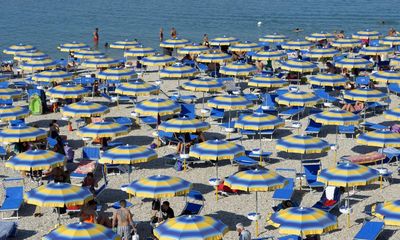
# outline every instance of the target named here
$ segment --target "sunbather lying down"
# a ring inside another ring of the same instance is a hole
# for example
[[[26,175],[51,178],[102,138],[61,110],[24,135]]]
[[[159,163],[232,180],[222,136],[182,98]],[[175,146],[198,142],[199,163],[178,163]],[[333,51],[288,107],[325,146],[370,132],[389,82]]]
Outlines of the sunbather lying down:
[[[350,112],[354,112],[363,110],[365,106],[364,103],[357,101],[354,105],[353,107],[353,105],[349,103],[344,105],[342,108],[342,110],[345,110]]]

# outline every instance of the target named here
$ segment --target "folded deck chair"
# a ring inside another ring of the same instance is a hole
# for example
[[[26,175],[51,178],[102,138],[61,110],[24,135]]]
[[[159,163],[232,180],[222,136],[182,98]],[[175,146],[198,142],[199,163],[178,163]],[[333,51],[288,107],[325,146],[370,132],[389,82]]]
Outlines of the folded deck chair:
[[[1,160],[5,160],[7,156],[7,150],[2,146],[0,146],[0,158]]]
[[[89,160],[96,161],[100,159],[100,148],[96,147],[83,147],[82,150],[82,159],[87,160]]]
[[[309,121],[309,122],[305,130],[305,133],[308,134],[316,134],[318,137],[320,132],[321,131],[322,125],[321,123],[318,123],[314,121],[314,120],[310,118]]]
[[[182,117],[184,116],[188,118],[193,119],[196,117],[195,110],[195,105],[193,104],[181,104],[181,108],[180,117]]]
[[[320,209],[324,211],[329,212],[339,205],[341,196],[340,189],[337,187],[331,186],[327,186],[324,191],[319,201],[312,206],[312,207]]]
[[[0,239],[3,240],[9,239],[12,238],[16,238],[17,236],[17,222],[0,222]]]
[[[364,221],[362,228],[359,231],[354,237],[353,239],[356,240],[376,240],[380,234],[383,230],[384,226],[384,223],[383,222],[375,221]]]
[[[186,197],[187,197],[186,202],[186,204],[181,214],[182,215],[199,215],[204,206],[205,199],[202,194],[198,191],[194,190],[191,190]]]
[[[19,209],[23,203],[23,193],[24,195],[23,179],[21,178],[7,178],[2,180],[5,196],[5,198],[1,206],[0,211],[2,214],[2,219],[17,219],[19,218],[18,213]],[[12,212],[16,214],[16,216],[14,217],[4,217],[4,212]],[[7,186],[11,184],[14,186]]]
[[[305,175],[306,181],[309,187],[311,192],[314,188],[321,188],[325,186],[325,184],[321,182],[317,181],[317,177],[318,173],[321,168],[321,164],[320,160],[303,160],[302,163]]]

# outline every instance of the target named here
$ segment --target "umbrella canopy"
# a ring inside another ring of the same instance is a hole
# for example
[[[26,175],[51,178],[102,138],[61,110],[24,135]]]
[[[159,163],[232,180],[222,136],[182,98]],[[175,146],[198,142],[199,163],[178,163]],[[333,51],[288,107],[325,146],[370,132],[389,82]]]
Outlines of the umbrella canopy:
[[[289,82],[273,75],[255,75],[255,76],[248,80],[248,86],[261,88],[262,87],[268,88],[273,87],[271,88],[281,87],[289,85]]]
[[[19,106],[10,106],[4,105],[6,106],[0,106],[0,120],[3,121],[7,121],[25,118],[30,115],[30,112],[28,108]]]
[[[196,79],[183,83],[182,86],[184,89],[191,91],[206,92],[215,92],[222,91],[225,87],[223,83],[219,82],[218,81],[211,78],[203,78],[199,79]]]
[[[308,36],[305,37],[306,40],[313,42],[317,42],[323,40],[334,40],[336,38],[334,34],[330,33],[322,32],[318,33],[313,33]]]
[[[154,94],[158,94],[159,92],[159,87],[152,85],[149,84],[141,80],[134,80],[136,81],[132,81],[124,83],[123,83],[117,86],[115,92],[122,95],[129,96],[148,96]]]
[[[84,67],[91,68],[106,68],[118,66],[121,63],[120,60],[112,58],[106,57],[95,57],[97,58],[88,59],[82,63],[83,68]]]
[[[341,52],[338,50],[334,48],[316,48],[312,49],[304,55],[307,57],[314,58],[319,58],[317,59],[324,58],[332,58],[335,56],[340,54]]]
[[[347,81],[347,79],[343,76],[339,74],[325,73],[319,73],[319,74],[311,76],[308,80],[310,84],[314,85],[323,86],[332,86],[330,87],[339,86],[345,86]]]
[[[160,43],[160,47],[167,48],[180,48],[185,47],[185,46],[190,44],[190,41],[185,39],[175,38],[173,39],[169,39],[165,40]]]
[[[351,69],[356,68],[369,68],[373,66],[373,63],[363,58],[353,57],[347,57],[349,58],[344,58],[334,63],[336,67],[343,68]]]
[[[61,108],[61,113],[63,116],[75,118],[90,117],[95,117],[100,116],[109,112],[109,108],[103,105],[96,103],[92,102],[80,101],[82,102],[73,103],[65,106]]]
[[[35,59],[21,63],[20,67],[21,67],[22,70],[31,72],[43,70],[53,69],[57,67],[57,63],[54,61],[50,59]]]
[[[239,42],[239,39],[235,38],[236,37],[232,37],[222,36],[224,37],[220,37],[212,39],[209,42],[211,46],[229,46],[231,45]]]
[[[123,41],[117,41],[113,43],[110,44],[110,48],[119,49],[130,49],[140,45],[136,40],[130,41],[127,39]]]
[[[9,79],[10,79],[11,76],[10,75],[6,75],[0,74],[0,82],[5,81]]]
[[[22,91],[18,89],[6,88],[0,88],[0,99],[8,99],[17,98],[21,96],[22,92]]]
[[[391,67],[398,68],[400,67],[400,58],[392,58],[394,59],[390,59],[390,63],[389,63]]]
[[[123,68],[110,68],[108,69],[107,69],[98,73],[97,76],[99,79],[110,80],[129,80],[133,78],[137,78],[138,75],[137,74],[133,69]]]
[[[201,53],[209,51],[211,49],[206,46],[194,43],[190,45],[188,45],[186,46],[177,50],[178,54],[183,54],[181,55],[190,54],[201,54]]]
[[[148,162],[157,159],[157,153],[152,149],[148,148],[144,146],[140,146],[125,144],[127,145],[118,146],[106,151],[99,160],[99,163],[104,164],[131,164]]]
[[[101,52],[96,50],[91,50],[82,49],[75,51],[73,54],[74,57],[80,59],[89,59],[105,57],[105,54]]]
[[[396,200],[394,201],[390,201],[382,203],[378,203],[373,206],[371,211],[373,215],[384,221],[385,225],[396,226],[400,226],[400,200]]]
[[[240,171],[233,175],[228,177],[224,182],[224,184],[232,189],[252,192],[263,191],[272,191],[277,189],[282,188],[287,184],[288,180],[277,173],[267,169],[257,169],[253,170]]]
[[[190,66],[185,65],[181,63],[175,63],[174,65],[168,66],[163,69],[160,70],[160,77],[163,78],[184,78],[191,77],[198,73],[196,69]]]
[[[71,80],[73,75],[72,73],[66,72],[62,70],[56,69],[52,70],[50,70],[41,72],[36,74],[32,77],[32,80],[39,82],[60,82],[64,81]]]
[[[167,132],[182,133],[191,133],[202,132],[209,129],[210,128],[210,124],[206,122],[204,122],[198,119],[192,119],[185,117],[180,117],[182,118],[177,118],[171,119],[160,124],[159,126],[159,130]]]
[[[357,39],[349,38],[339,38],[341,39],[337,39],[333,41],[332,41],[331,45],[334,47],[339,48],[351,48],[359,46],[361,46],[362,43],[361,40]]]
[[[396,46],[400,45],[400,36],[387,36],[385,37],[378,42],[381,44],[393,46]]]
[[[262,36],[264,37],[259,38],[260,43],[261,42],[278,43],[286,41],[287,37],[284,35],[276,33],[272,33],[274,34],[269,34]]]
[[[380,32],[367,29],[363,31],[359,31],[353,34],[352,37],[356,39],[379,39],[381,37],[381,33]]]
[[[157,55],[153,55],[142,58],[140,61],[143,65],[150,66],[164,66],[169,65],[175,62],[176,60],[175,58],[167,55],[159,54],[155,54]]]
[[[171,100],[159,98],[152,98],[154,99],[149,99],[141,102],[136,105],[135,112],[145,116],[158,116],[158,115],[162,116],[176,113],[180,111],[181,109],[180,105],[175,102]]]
[[[390,109],[384,112],[383,115],[386,119],[398,121],[400,120],[400,108],[393,108],[395,109]]]
[[[310,116],[310,118],[314,120],[315,122],[324,124],[325,125],[334,125],[339,126],[343,125],[345,126],[354,125],[358,125],[361,120],[360,116],[344,110],[338,109],[331,109],[333,110],[324,111]]]
[[[400,83],[400,72],[395,71],[391,70],[388,70],[384,71],[378,71],[371,74],[370,76],[374,81],[388,83]]]
[[[359,135],[357,139],[357,143],[369,146],[382,147],[400,147],[400,133],[397,133],[386,130],[376,130],[374,131],[366,132]]]
[[[154,235],[160,240],[192,240],[196,239],[207,240],[222,240],[224,235],[229,231],[228,226],[216,219],[208,216],[190,215],[185,215],[169,219],[164,222],[154,229]]]
[[[6,143],[28,142],[44,139],[47,137],[47,132],[44,130],[37,128],[31,127],[24,125],[20,125],[22,126],[10,126],[9,128],[5,128],[0,131],[0,141]]]
[[[233,62],[235,63],[230,63],[220,68],[220,73],[225,75],[234,76],[247,76],[252,73],[256,71],[258,69],[254,66],[246,63],[240,62]]]
[[[42,240],[72,240],[76,239],[83,240],[102,240],[106,239],[111,240],[120,240],[121,238],[111,229],[99,224],[90,223],[82,222],[77,223],[72,223],[67,225],[63,225],[53,230],[42,238]]]
[[[320,102],[321,100],[319,97],[310,92],[299,91],[296,91],[292,92],[288,92],[277,97],[277,103],[281,105],[292,106],[313,106]]]
[[[68,183],[48,183],[50,184],[43,185],[28,192],[24,196],[26,203],[35,205],[41,207],[59,207],[70,206],[83,205],[90,200],[93,199],[93,194],[87,188],[73,185]]]
[[[369,102],[379,101],[388,96],[385,93],[375,89],[359,88],[358,89],[354,89],[345,91],[343,95],[344,99],[349,99],[354,101],[358,101]]]
[[[394,49],[389,46],[386,46],[383,45],[379,46],[367,46],[362,48],[359,52],[359,54],[371,56],[382,55],[389,54],[394,52]]]
[[[80,50],[89,50],[90,48],[87,44],[75,42],[70,42],[72,43],[66,43],[59,45],[58,49],[62,52],[74,52]]]
[[[279,233],[284,234],[292,234],[300,236],[303,236],[315,234],[321,234],[329,232],[334,230],[338,228],[338,224],[336,216],[322,210],[314,208],[294,207],[284,209],[274,213],[270,218],[269,223],[274,226],[279,228]]]
[[[117,123],[111,122],[97,122],[95,123],[91,123],[83,127],[78,130],[77,135],[83,137],[90,137],[94,139],[97,138],[109,137],[113,137],[120,136],[128,134],[129,130],[127,126],[121,125]]]
[[[197,62],[208,63],[222,63],[231,60],[232,56],[226,53],[220,52],[213,52],[211,53],[206,53],[198,56],[196,60]]]
[[[174,177],[162,175],[156,175],[148,177],[141,178],[130,183],[127,187],[126,192],[136,197],[149,198],[165,198],[186,195],[190,191],[192,187],[192,183],[189,182],[178,177]]]
[[[189,156],[197,158],[201,160],[231,160],[238,156],[244,155],[244,147],[241,146],[234,143],[223,140],[208,140],[208,141],[193,145],[190,149]]]
[[[229,50],[232,52],[245,52],[261,50],[264,47],[256,43],[250,42],[248,41],[244,41],[246,42],[241,42],[233,44],[229,47]]]
[[[252,59],[261,61],[274,60],[279,60],[285,57],[286,55],[286,53],[282,51],[278,50],[268,50],[266,51],[260,51],[253,55],[252,58]]]
[[[18,53],[14,56],[14,60],[22,61],[26,61],[38,59],[45,59],[50,57],[46,54],[42,52],[34,50],[35,51],[22,52]]]
[[[246,109],[252,105],[252,102],[241,96],[235,95],[225,95],[221,96],[217,96],[209,100],[207,104],[210,107],[227,110],[239,110]]]
[[[377,181],[379,178],[379,173],[377,170],[364,166],[348,162],[344,163],[340,163],[334,167],[326,169],[321,170],[318,175],[317,180],[324,183],[328,186],[347,187],[360,186],[364,186],[373,182]]]
[[[156,54],[156,51],[152,48],[148,47],[145,47],[141,45],[140,46],[136,46],[132,48],[128,49],[124,52],[124,57],[141,57],[150,56]]]
[[[285,121],[281,118],[276,116],[263,113],[260,113],[256,112],[249,115],[241,115],[239,118],[235,123],[235,128],[249,130],[261,131],[263,130],[274,129],[278,127],[281,127],[285,125]]]
[[[31,45],[19,43],[20,44],[14,45],[12,45],[7,48],[3,50],[3,53],[13,55],[15,55],[19,53],[31,51],[37,51],[36,47],[35,47]]]
[[[18,154],[7,161],[5,165],[6,167],[14,169],[14,170],[23,171],[47,170],[51,168],[62,166],[64,165],[66,159],[64,155],[52,151],[44,150],[39,150],[29,150],[25,152]]]
[[[326,152],[330,150],[330,144],[327,142],[318,138],[306,135],[293,135],[278,139],[276,147],[277,150],[292,153],[298,153],[302,154],[319,153]]]
[[[59,85],[55,87],[48,90],[50,97],[54,98],[69,99],[73,99],[80,98],[89,94],[89,90],[86,89],[79,85],[69,84],[65,84],[67,85]]]
[[[281,68],[284,70],[302,73],[311,72],[313,72],[316,68],[317,70],[317,65],[311,62],[295,59],[289,59],[289,60],[281,62]]]
[[[297,50],[308,49],[314,45],[314,44],[308,41],[301,40],[297,40],[295,41],[290,41],[282,43],[282,48],[288,50]]]

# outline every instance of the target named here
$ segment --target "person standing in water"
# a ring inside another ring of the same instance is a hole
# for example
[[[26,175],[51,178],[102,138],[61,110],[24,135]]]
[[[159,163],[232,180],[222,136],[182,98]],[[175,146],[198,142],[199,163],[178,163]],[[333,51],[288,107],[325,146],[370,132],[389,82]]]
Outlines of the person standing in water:
[[[159,35],[160,42],[162,42],[164,38],[163,28],[160,28]]]
[[[175,27],[171,28],[171,38],[174,39],[177,37],[177,32],[175,28],[173,28]]]
[[[95,31],[93,33],[93,38],[94,46],[97,50],[98,47],[99,39],[99,32],[98,34],[99,29],[97,28],[95,28]]]

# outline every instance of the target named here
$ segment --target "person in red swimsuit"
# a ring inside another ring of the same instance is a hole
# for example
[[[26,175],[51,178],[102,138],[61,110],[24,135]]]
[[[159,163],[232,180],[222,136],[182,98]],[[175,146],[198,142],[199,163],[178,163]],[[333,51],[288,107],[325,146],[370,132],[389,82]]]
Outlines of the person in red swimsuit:
[[[97,28],[95,28],[95,31],[93,33],[93,39],[95,47],[96,48],[98,47],[99,39],[99,32],[98,34],[99,29]]]

